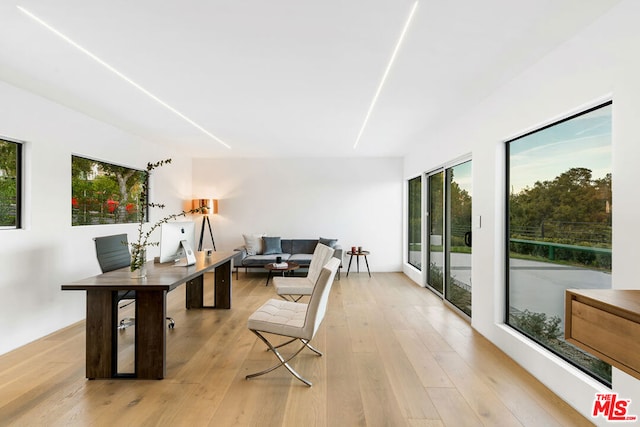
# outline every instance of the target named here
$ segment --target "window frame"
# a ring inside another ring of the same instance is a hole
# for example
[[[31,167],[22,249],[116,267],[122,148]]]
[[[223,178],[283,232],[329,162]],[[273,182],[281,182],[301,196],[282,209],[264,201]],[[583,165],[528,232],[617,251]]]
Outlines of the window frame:
[[[142,195],[142,187],[137,194],[138,199],[134,217],[132,217],[127,220],[117,220],[117,215],[114,216],[114,221],[104,221],[105,217],[103,211],[98,218],[99,222],[95,222],[95,218],[89,223],[82,222],[74,223],[74,207],[73,203],[74,197],[74,161],[77,159],[93,163],[96,168],[101,168],[105,171],[104,165],[109,169],[121,169],[133,172],[135,174],[140,174],[142,178],[140,182],[144,181],[149,189],[149,173],[145,170],[108,161],[96,159],[88,156],[72,153],[71,158],[71,226],[75,227],[90,226],[134,224],[148,221],[149,214],[149,208],[148,204],[139,205]],[[116,199],[117,204],[114,209],[119,211],[123,214],[119,208],[121,200]],[[103,205],[112,201],[105,199],[98,204]],[[112,172],[103,172],[102,176],[109,176]],[[131,191],[131,187],[127,186],[127,191]],[[126,214],[124,218],[131,216],[131,214]],[[85,178],[83,181],[94,181]]]
[[[24,208],[23,204],[24,196],[24,164],[23,160],[24,154],[24,142],[13,139],[8,137],[0,136],[0,141],[16,145],[16,170],[15,177],[16,181],[15,210],[15,225],[0,225],[0,230],[15,230],[23,228],[23,214]]]
[[[423,196],[423,191],[422,174],[415,177],[407,179],[407,254],[407,263],[412,267],[422,272],[422,255],[423,223],[423,218],[422,209],[423,204],[422,200]],[[418,210],[419,228],[418,232],[419,238],[419,242],[421,246],[420,253],[420,265],[416,265],[412,263],[411,250],[411,244],[417,242],[412,242],[411,236],[412,236],[411,220],[413,219],[411,215],[412,211],[411,192],[412,182],[419,182],[418,196],[419,194]]]
[[[511,269],[510,245],[511,231],[511,149],[511,143],[520,140],[529,136],[585,115],[602,108],[609,106],[613,106],[613,99],[598,102],[587,108],[581,109],[564,117],[550,122],[518,136],[509,139],[504,142],[505,152],[505,177],[504,198],[505,202],[504,211],[505,218],[504,261],[505,287],[504,312],[504,324],[512,329],[516,332],[526,337],[545,350],[550,352],[591,377],[609,387],[611,387],[611,383],[580,365],[561,352],[543,344],[540,340],[521,329],[513,325],[509,322],[511,295],[510,277]],[[613,139],[613,131],[610,138]]]

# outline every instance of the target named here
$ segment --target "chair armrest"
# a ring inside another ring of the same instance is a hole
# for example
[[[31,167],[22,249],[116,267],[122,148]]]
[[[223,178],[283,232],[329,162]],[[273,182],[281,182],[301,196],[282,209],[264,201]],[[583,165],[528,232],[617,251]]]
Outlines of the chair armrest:
[[[340,267],[342,266],[343,258],[343,250],[341,246],[340,245],[336,245],[334,248],[334,252],[333,257],[336,258],[340,260]]]
[[[235,248],[234,251],[236,251],[240,252],[240,255],[241,259],[244,259],[247,255],[246,247],[244,246],[240,246],[242,247]]]

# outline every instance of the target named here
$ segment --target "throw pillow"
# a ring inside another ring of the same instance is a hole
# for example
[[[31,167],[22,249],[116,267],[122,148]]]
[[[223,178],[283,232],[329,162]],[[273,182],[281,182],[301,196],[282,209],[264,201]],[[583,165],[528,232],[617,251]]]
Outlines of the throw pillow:
[[[281,237],[263,237],[264,247],[263,255],[278,254],[282,253],[281,242]]]
[[[262,238],[265,234],[242,234],[245,242],[245,248],[248,255],[258,255],[262,254],[263,250],[263,242]]]
[[[334,250],[337,244],[338,240],[339,239],[329,239],[320,237],[319,239],[319,243],[323,244],[331,248],[334,248]]]

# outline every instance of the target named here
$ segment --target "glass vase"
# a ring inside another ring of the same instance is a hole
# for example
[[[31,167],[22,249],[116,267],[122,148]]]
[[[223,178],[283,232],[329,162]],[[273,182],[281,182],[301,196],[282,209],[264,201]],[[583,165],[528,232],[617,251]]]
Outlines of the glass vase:
[[[131,277],[134,278],[142,278],[146,277],[146,250],[142,249],[136,251],[134,250],[131,256],[131,265],[130,263]]]

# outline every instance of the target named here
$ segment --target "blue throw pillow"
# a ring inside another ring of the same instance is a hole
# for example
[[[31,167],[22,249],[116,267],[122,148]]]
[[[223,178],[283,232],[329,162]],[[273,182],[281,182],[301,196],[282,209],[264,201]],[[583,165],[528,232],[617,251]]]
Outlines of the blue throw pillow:
[[[281,237],[263,237],[264,245],[264,249],[263,254],[265,255],[274,254],[278,254],[282,253],[281,242]]]
[[[339,239],[329,239],[320,237],[319,239],[319,243],[320,243],[331,248],[334,248],[334,250],[337,244],[338,240]]]

